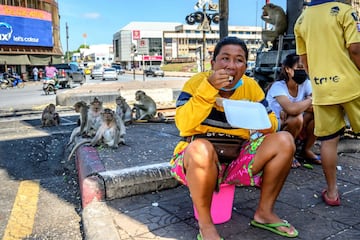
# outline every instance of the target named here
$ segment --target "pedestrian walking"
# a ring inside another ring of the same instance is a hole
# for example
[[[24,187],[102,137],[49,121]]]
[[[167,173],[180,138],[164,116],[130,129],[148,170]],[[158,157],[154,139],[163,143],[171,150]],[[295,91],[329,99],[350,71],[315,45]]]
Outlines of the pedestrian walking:
[[[347,115],[350,125],[355,133],[360,132],[360,35],[360,23],[356,12],[350,5],[330,0],[312,0],[308,7],[304,10],[295,23],[294,31],[296,42],[296,51],[309,75],[311,81],[313,93],[313,105],[315,124],[315,131],[314,133],[321,142],[321,155],[323,171],[325,175],[327,186],[322,192],[322,198],[327,205],[334,206],[340,205],[340,194],[337,185],[337,148],[339,140],[346,126],[345,115]]]
[[[39,71],[37,67],[36,66],[32,69],[32,73],[34,81],[38,81],[38,77]]]

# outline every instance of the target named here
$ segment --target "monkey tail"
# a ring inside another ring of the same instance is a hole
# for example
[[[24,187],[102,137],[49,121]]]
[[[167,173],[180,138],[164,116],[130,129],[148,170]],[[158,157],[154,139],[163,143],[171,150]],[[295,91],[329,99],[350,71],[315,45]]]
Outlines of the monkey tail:
[[[92,140],[91,139],[87,139],[82,141],[81,141],[74,146],[68,157],[68,161],[70,161],[72,157],[78,148],[83,145],[87,143],[91,143]]]

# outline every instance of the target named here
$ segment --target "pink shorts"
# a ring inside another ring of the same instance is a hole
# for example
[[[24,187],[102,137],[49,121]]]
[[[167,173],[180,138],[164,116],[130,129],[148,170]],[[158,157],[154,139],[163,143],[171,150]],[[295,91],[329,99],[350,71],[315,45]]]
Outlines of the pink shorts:
[[[252,174],[252,168],[254,156],[256,153],[256,151],[266,136],[265,134],[264,136],[257,138],[257,139],[245,142],[239,155],[235,160],[228,164],[222,164],[218,163],[219,174],[218,175],[218,186],[223,183],[230,184],[234,184],[238,186],[253,186],[260,187],[262,179],[261,177],[263,172],[262,171],[255,175]],[[187,185],[186,178],[183,161],[184,155],[186,148],[174,155],[170,162],[171,168],[171,172],[172,176],[176,178],[180,182],[185,185]]]

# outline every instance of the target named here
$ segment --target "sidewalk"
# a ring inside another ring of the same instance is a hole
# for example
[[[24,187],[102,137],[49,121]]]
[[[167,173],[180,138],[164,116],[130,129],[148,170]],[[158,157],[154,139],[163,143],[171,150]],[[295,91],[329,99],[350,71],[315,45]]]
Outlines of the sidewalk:
[[[83,146],[77,151],[76,160],[83,207],[82,217],[85,236],[87,240],[105,239],[109,240],[132,239],[195,239],[198,231],[197,222],[194,217],[190,196],[187,188],[179,185],[169,174],[169,162],[174,147],[179,140],[178,131],[173,123],[140,123],[128,126],[125,138],[127,145],[114,149],[101,148],[97,149],[87,146]],[[304,168],[292,169],[276,203],[275,210],[280,217],[286,219],[298,229],[300,233],[298,239],[360,239],[360,166],[360,140],[348,140],[340,141],[339,149],[338,180],[342,203],[340,207],[329,207],[322,202],[321,195],[322,189],[326,186],[321,166],[314,165],[314,170]],[[231,221],[224,224],[217,225],[219,232],[226,240],[233,239],[285,239],[271,232],[255,228],[249,225],[257,205],[260,191],[255,188],[236,188]]]

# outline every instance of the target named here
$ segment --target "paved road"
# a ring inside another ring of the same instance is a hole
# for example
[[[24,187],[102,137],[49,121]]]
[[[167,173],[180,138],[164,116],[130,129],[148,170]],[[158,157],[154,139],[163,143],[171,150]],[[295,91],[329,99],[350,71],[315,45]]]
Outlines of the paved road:
[[[83,239],[81,216],[81,209],[79,189],[76,171],[66,171],[64,161],[64,147],[77,120],[77,116],[66,116],[61,119],[62,125],[58,127],[48,128],[41,128],[39,116],[31,116],[34,118],[20,118],[9,120],[4,118],[0,118],[0,235],[0,239],[6,240],[11,239],[64,239],[79,240]]]

